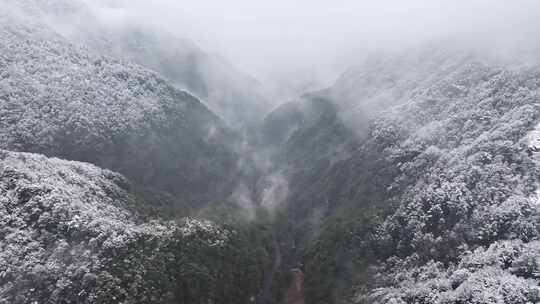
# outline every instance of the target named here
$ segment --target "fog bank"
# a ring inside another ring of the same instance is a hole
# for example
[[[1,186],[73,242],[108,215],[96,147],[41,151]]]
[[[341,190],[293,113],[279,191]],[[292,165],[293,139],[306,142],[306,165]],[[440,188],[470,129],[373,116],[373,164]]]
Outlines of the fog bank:
[[[153,0],[86,0],[105,18],[115,22],[129,17],[132,22],[146,23],[166,29],[179,36],[189,38],[208,51],[219,53],[244,71],[258,78],[267,86],[276,91],[299,91],[312,89],[328,85],[347,68],[363,60],[368,53],[416,47],[424,43],[443,40],[467,47],[484,48],[502,53],[519,51],[533,53],[539,48],[540,6],[536,0],[505,1],[501,0],[413,0],[409,1],[387,0],[378,1],[352,0],[325,1],[317,0],[284,0],[262,1],[236,0],[221,2],[206,0],[191,1]]]

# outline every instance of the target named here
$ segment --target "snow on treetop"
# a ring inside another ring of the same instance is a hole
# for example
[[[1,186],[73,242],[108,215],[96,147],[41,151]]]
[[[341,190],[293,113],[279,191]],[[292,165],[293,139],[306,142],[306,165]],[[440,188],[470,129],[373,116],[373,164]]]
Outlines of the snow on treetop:
[[[211,236],[211,240],[208,241],[209,245],[214,246],[223,246],[228,239],[230,235],[230,231],[222,228],[210,221],[206,220],[191,218],[189,217],[184,219],[183,224],[179,229],[180,233],[185,237],[203,234],[204,235]]]

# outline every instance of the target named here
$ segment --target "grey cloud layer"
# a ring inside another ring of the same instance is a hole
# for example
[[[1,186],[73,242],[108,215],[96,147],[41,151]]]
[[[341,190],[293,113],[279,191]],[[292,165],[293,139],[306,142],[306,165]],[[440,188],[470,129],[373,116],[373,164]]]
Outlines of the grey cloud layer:
[[[417,46],[429,41],[451,39],[463,45],[507,52],[524,51],[535,52],[539,45],[540,15],[540,4],[534,0],[412,0],[408,1],[388,0],[377,1],[353,0],[324,1],[318,0],[279,0],[267,1],[233,0],[227,1],[201,0],[195,1],[151,0],[87,0],[99,8],[104,17],[116,22],[127,16],[136,17],[137,22],[144,22],[165,28],[181,36],[191,38],[208,50],[219,52],[245,71],[258,77],[269,84],[282,85],[288,82],[292,87],[297,82],[328,83],[349,66],[363,59],[364,54],[378,50],[393,50]],[[129,7],[126,12],[120,7]],[[102,4],[107,4],[108,8],[104,9]]]

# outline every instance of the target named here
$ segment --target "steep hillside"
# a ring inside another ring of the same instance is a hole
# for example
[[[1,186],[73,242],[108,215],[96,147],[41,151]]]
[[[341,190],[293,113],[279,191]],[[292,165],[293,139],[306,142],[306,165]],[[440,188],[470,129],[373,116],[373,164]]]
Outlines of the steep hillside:
[[[236,128],[256,126],[270,107],[264,96],[262,85],[255,79],[245,75],[224,59],[216,55],[206,53],[192,42],[188,40],[179,39],[165,33],[153,32],[148,29],[124,28],[115,32],[103,34],[110,39],[109,45],[97,46],[98,51],[104,49],[113,56],[120,58],[126,58],[160,73],[178,87],[186,89],[204,101],[207,106],[221,117],[232,127]],[[81,43],[88,44],[84,39]]]
[[[373,127],[372,136],[379,141],[383,140],[383,156],[400,170],[390,187],[395,192],[390,201],[395,208],[381,226],[382,231],[377,234],[377,242],[384,245],[380,248],[405,261],[406,266],[392,258],[385,265],[394,271],[388,278],[405,269],[416,269],[422,278],[430,261],[443,263],[450,274],[462,267],[471,272],[452,286],[453,293],[443,287],[431,287],[429,291],[419,288],[413,292],[393,296],[399,301],[411,302],[419,300],[438,303],[456,303],[460,301],[475,301],[486,296],[517,303],[535,302],[539,300],[537,290],[538,281],[536,255],[529,257],[526,252],[539,252],[535,242],[540,237],[540,217],[535,193],[540,175],[538,162],[528,151],[527,133],[540,121],[540,75],[538,67],[513,68],[492,66],[473,61],[429,86],[410,102],[390,112]],[[507,246],[517,246],[515,257],[498,266],[488,263],[476,268],[462,266],[470,259],[493,258]],[[505,279],[493,280],[492,272],[500,271]],[[530,265],[527,271],[515,270],[521,263]],[[486,283],[498,291],[484,289]],[[506,280],[513,281],[514,287],[510,288]],[[492,248],[484,254],[482,248]],[[494,265],[495,269],[482,269]],[[526,257],[520,257],[523,251]]]
[[[0,303],[208,303],[246,303],[257,294],[263,271],[269,262],[264,231],[226,228],[207,221],[187,219],[177,222],[145,222],[136,210],[143,203],[137,200],[131,189],[131,184],[121,175],[89,164],[50,158],[41,155],[0,150]]]
[[[149,68],[159,73],[178,87],[185,89],[203,100],[210,109],[219,115],[231,126],[236,128],[255,125],[261,120],[268,107],[261,84],[256,80],[243,74],[222,58],[205,52],[189,40],[181,39],[163,32],[157,32],[147,28],[132,26],[134,27],[110,28],[102,25],[101,31],[96,31],[96,25],[92,25],[91,29],[83,28],[79,32],[71,33],[67,35],[71,40],[84,45],[97,52],[119,58],[124,58]]]
[[[131,61],[154,71],[179,88],[184,89],[201,99],[211,110],[217,114],[230,126],[235,128],[252,127],[258,123],[269,108],[262,85],[255,79],[241,72],[220,56],[205,51],[189,40],[177,37],[164,30],[142,24],[134,17],[130,19],[126,16],[117,20],[104,19],[101,13],[94,10],[110,10],[112,15],[129,15],[129,10],[120,6],[109,7],[105,5],[90,5],[80,0],[56,0],[52,1],[32,0],[17,1],[15,5],[35,17],[43,20],[71,42],[81,45],[98,54]]]
[[[68,159],[86,161],[123,173],[137,184],[170,192],[193,204],[202,203],[212,199],[228,197],[231,185],[227,185],[235,175],[236,157],[231,148],[235,140],[234,134],[228,131],[220,119],[212,113],[192,95],[177,89],[155,73],[134,64],[91,54],[85,50],[74,46],[42,24],[24,18],[2,13],[0,17],[0,101],[0,147],[11,150],[36,152]]]
[[[423,62],[414,69],[392,69],[400,62],[409,67],[410,57],[396,58],[374,63],[372,67],[356,73],[348,71],[336,85],[325,92],[327,106],[324,113],[331,113],[332,104],[337,114],[330,120],[319,117],[316,124],[294,123],[280,153],[296,160],[285,166],[289,183],[287,204],[292,231],[296,231],[304,250],[306,303],[335,303],[352,296],[351,285],[357,285],[357,301],[409,303],[458,303],[464,298],[472,300],[483,294],[503,299],[514,297],[534,302],[538,300],[534,285],[538,284],[536,254],[529,260],[529,253],[538,250],[534,242],[540,237],[540,220],[536,192],[540,169],[534,150],[529,147],[528,133],[540,121],[540,75],[537,67],[514,67],[476,60],[474,56],[428,54],[422,53]],[[502,265],[487,263],[481,272],[463,264],[485,253],[490,259],[507,246],[517,246],[516,259]],[[491,279],[490,274],[499,272],[519,286],[515,294],[505,289],[505,280],[489,281],[499,293],[490,289],[482,290],[481,283]],[[443,284],[437,288],[429,278],[449,279],[455,271],[468,272],[450,293]],[[523,272],[513,270],[520,263],[530,263],[530,270]],[[308,111],[296,107],[294,116],[303,117]],[[416,279],[415,274],[425,275],[427,279]],[[342,112],[349,107],[361,111]],[[346,94],[359,97],[345,99]],[[409,271],[411,276],[398,276]],[[350,90],[365,92],[358,95]],[[389,78],[388,71],[395,75]]]
[[[309,212],[319,212],[318,207],[325,204],[324,210],[328,207],[329,200],[323,197],[314,198],[319,195],[324,188],[320,188],[321,184],[327,179],[326,172],[348,153],[352,153],[357,140],[353,132],[342,121],[339,115],[339,111],[335,105],[328,97],[324,91],[305,95],[297,101],[285,104],[272,112],[266,117],[261,131],[263,141],[273,149],[272,163],[276,165],[274,169],[283,172],[287,177],[291,191],[288,198],[291,203],[289,207],[298,208],[297,212],[300,217],[307,216]],[[333,200],[337,199],[332,195]]]
[[[382,111],[405,102],[419,94],[428,87],[438,82],[449,75],[462,72],[466,69],[469,63],[477,58],[483,58],[486,54],[477,54],[473,51],[467,51],[448,44],[441,43],[398,52],[377,54],[368,57],[363,64],[351,68],[341,75],[333,86],[329,89],[329,94],[340,110],[342,119],[361,136],[369,126],[369,121],[375,118]]]

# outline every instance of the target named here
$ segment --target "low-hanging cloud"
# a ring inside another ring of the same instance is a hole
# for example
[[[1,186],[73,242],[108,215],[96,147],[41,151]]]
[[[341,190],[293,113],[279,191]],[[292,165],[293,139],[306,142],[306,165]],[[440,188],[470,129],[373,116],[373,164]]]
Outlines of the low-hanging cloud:
[[[282,0],[264,1],[234,0],[223,2],[208,0],[189,1],[161,0],[86,0],[95,7],[101,6],[100,10],[106,18],[112,19],[124,16],[136,16],[135,20],[164,28],[178,35],[192,39],[208,51],[221,53],[246,72],[254,75],[270,86],[308,87],[328,84],[346,68],[362,60],[367,53],[380,50],[397,50],[416,46],[431,41],[451,39],[460,44],[510,51],[520,50],[534,52],[539,44],[540,16],[540,6],[536,0],[507,1],[503,0],[381,0],[377,1],[353,0],[324,1],[320,0]]]

